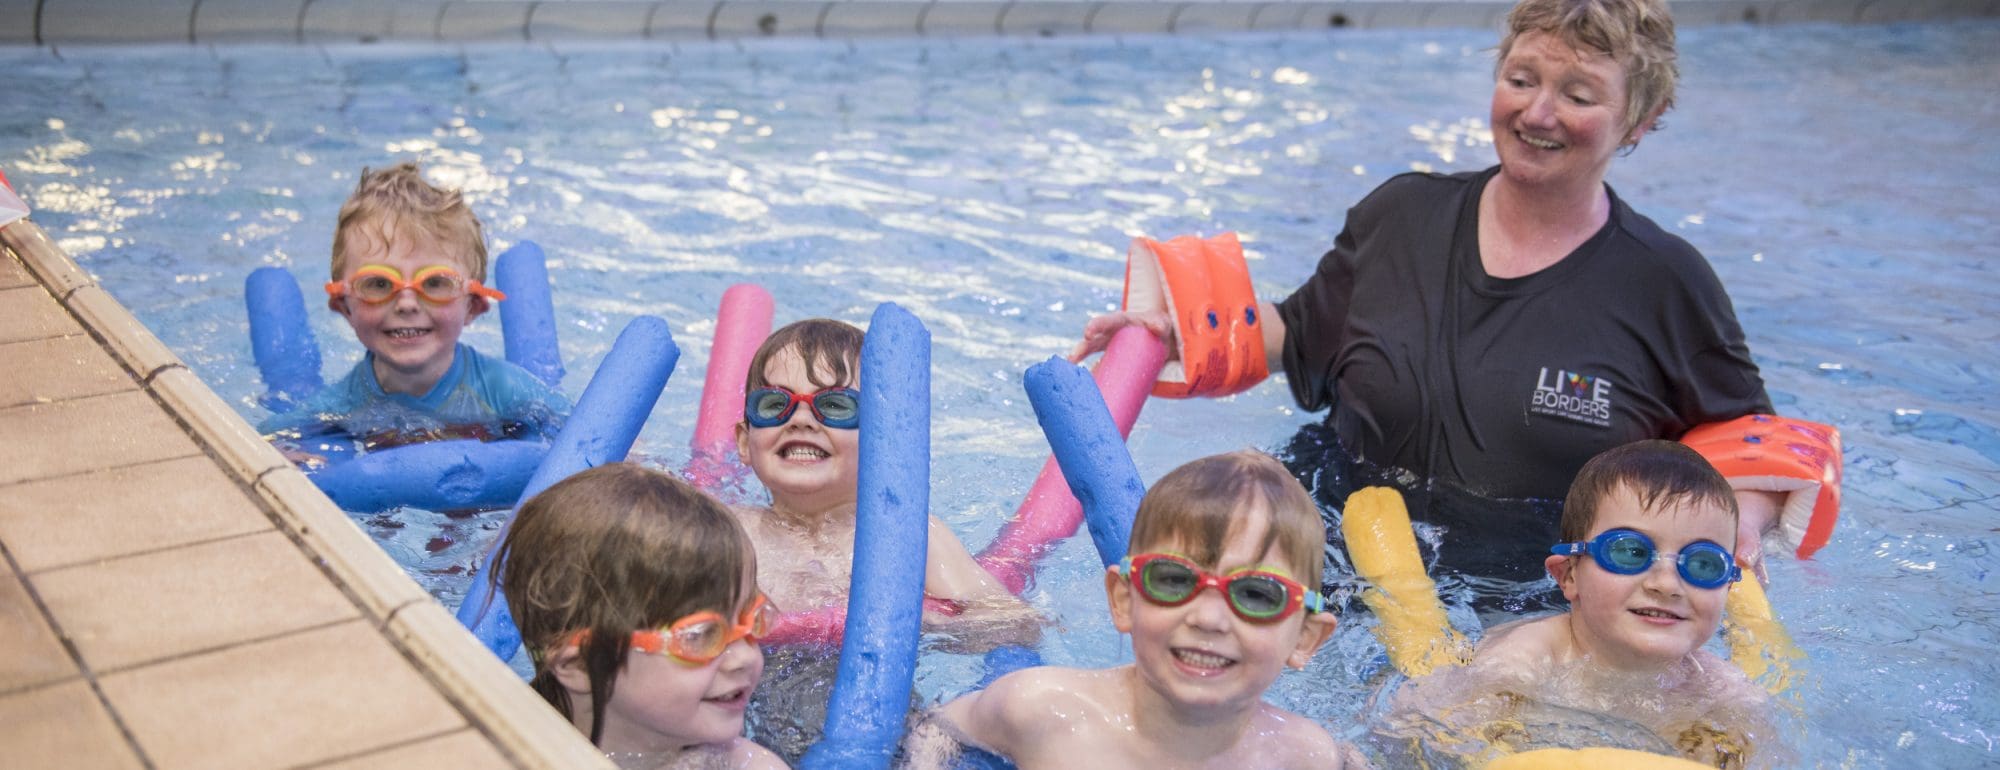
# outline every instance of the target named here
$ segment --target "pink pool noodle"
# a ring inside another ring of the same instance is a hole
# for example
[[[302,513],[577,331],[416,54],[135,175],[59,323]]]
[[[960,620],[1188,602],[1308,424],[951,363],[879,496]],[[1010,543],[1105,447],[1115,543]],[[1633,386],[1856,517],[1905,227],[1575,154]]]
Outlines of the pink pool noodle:
[[[774,303],[770,294],[760,286],[745,283],[731,286],[722,297],[694,435],[691,444],[691,457],[684,475],[698,486],[711,489],[741,473],[742,467],[731,459],[735,446],[734,429],[742,414],[748,370],[756,350],[771,333]]]
[[[1083,517],[1082,505],[1069,489],[1053,455],[1047,461],[1014,516],[976,560],[1012,592],[1019,594],[1025,587],[1040,555],[1055,543],[1076,534]],[[1149,331],[1133,325],[1117,332],[1092,375],[1122,437],[1128,436],[1164,364],[1166,355],[1164,344]]]

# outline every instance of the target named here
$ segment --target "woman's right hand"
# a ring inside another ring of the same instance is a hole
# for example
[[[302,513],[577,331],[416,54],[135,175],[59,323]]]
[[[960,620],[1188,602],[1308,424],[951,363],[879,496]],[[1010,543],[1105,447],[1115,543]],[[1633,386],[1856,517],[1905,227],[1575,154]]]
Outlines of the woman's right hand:
[[[1167,351],[1167,360],[1177,360],[1178,356],[1176,333],[1173,323],[1165,311],[1156,310],[1152,311],[1119,311],[1092,318],[1086,325],[1082,339],[1073,349],[1067,358],[1073,363],[1079,363],[1086,357],[1105,350],[1113,336],[1120,330],[1129,326],[1140,326],[1149,330],[1164,343]]]

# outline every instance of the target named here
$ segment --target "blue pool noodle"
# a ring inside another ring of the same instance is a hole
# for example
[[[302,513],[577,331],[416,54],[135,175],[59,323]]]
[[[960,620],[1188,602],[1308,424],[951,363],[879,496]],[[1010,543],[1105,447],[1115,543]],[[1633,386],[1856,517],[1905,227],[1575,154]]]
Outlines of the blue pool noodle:
[[[1023,380],[1031,403],[1060,468],[1073,494],[1082,504],[1088,529],[1104,566],[1120,564],[1127,552],[1131,529],[1145,489],[1129,451],[1094,380],[1085,369],[1055,357],[1029,368]]]
[[[296,280],[283,268],[268,266],[255,269],[245,280],[245,296],[254,359],[268,389],[259,399],[261,405],[272,412],[282,412],[306,400],[323,386],[321,375],[321,355],[306,316],[302,296]]]
[[[644,315],[631,321],[617,338],[518,500],[523,502],[560,480],[590,467],[624,460],[677,364],[679,352],[665,321]],[[497,549],[507,530],[501,530],[457,612],[458,620],[502,660],[511,660],[522,641],[503,597],[491,593],[488,578],[495,573]]]
[[[550,284],[544,252],[535,242],[523,240],[500,255],[495,262],[494,277],[497,288],[508,297],[497,303],[503,328],[506,359],[535,375],[551,387],[559,387],[565,372],[557,338]]]
[[[1127,551],[1132,524],[1145,489],[1124,440],[1094,379],[1082,368],[1056,357],[1028,369],[1023,381],[1036,415],[1070,490],[1083,506],[1085,520],[1102,563],[1108,567],[1121,563]],[[984,688],[998,678],[1019,669],[1041,665],[1039,654],[1026,647],[1004,646],[988,652],[984,659],[985,671],[977,687]]]
[[[824,726],[824,738],[803,755],[803,768],[888,768],[903,732],[911,693],[921,621],[927,543],[930,452],[930,342],[927,330],[912,314],[889,302],[875,311],[864,341],[861,364],[868,383],[861,391],[860,466],[853,572],[838,669]]]
[[[515,440],[484,442],[472,438],[411,444],[331,463],[311,473],[314,483],[343,510],[368,512],[389,510],[403,505],[419,505],[430,510],[487,510],[509,506],[518,499],[522,480],[530,477],[543,460],[549,447],[539,442]]]

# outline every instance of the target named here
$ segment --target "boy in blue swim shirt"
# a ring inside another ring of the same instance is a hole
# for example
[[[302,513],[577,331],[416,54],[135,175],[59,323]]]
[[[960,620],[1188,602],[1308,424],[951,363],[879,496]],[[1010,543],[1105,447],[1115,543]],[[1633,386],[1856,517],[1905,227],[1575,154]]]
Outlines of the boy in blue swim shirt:
[[[372,449],[455,438],[532,439],[552,437],[570,408],[569,401],[527,371],[504,360],[485,356],[457,340],[466,325],[505,296],[483,285],[487,256],[481,224],[456,190],[439,189],[424,180],[416,163],[407,162],[379,171],[364,169],[354,192],[341,208],[332,247],[331,279],[326,285],[329,309],[345,318],[368,353],[345,377],[326,386],[294,410],[265,419],[259,430],[276,438],[293,461],[314,462],[314,455],[284,447],[289,440],[337,431]]]

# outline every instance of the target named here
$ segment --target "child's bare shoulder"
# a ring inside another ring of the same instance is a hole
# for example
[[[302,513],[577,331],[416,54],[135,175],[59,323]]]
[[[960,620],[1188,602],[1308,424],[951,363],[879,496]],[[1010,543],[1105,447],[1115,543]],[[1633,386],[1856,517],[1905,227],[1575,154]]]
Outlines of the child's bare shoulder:
[[[731,741],[728,748],[726,766],[740,770],[788,770],[789,766],[774,752],[746,738],[738,737]]]
[[[1258,713],[1250,739],[1257,741],[1257,745],[1247,747],[1258,755],[1251,764],[1262,766],[1324,770],[1351,770],[1370,767],[1369,763],[1353,745],[1335,738],[1316,722],[1303,716],[1265,703]]]
[[[1568,639],[1567,614],[1557,614],[1510,622],[1493,628],[1478,645],[1472,659],[1473,667],[1488,672],[1534,670],[1564,657]]]
[[[1079,713],[1100,712],[1107,708],[1109,691],[1113,683],[1104,671],[1045,666],[1016,671],[1000,678],[987,688],[985,696],[1005,705],[1017,725],[1031,725],[1050,720],[1070,721]]]

